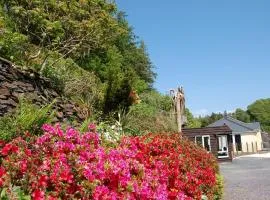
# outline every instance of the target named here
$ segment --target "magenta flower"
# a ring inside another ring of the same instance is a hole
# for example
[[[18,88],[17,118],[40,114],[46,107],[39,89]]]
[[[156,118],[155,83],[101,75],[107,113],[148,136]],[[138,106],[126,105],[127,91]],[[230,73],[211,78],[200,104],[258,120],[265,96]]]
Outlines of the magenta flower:
[[[88,129],[93,132],[96,132],[96,125],[93,123],[92,123],[88,125]]]

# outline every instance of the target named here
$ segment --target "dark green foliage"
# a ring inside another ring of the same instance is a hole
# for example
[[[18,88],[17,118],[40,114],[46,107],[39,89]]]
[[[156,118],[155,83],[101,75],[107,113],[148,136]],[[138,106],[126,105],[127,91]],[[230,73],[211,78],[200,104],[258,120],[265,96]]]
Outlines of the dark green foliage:
[[[234,118],[243,122],[247,122],[246,123],[250,122],[250,115],[245,111],[239,108],[238,107],[234,113],[232,113],[232,117],[234,117]]]
[[[208,115],[204,117],[199,117],[199,119],[201,122],[201,127],[205,127],[214,122],[222,118],[223,116],[223,114],[219,113],[213,113],[210,115]]]
[[[141,101],[159,110],[168,112],[172,110],[173,106],[173,102],[171,98],[172,97],[166,96],[168,95],[163,95],[154,90],[150,90],[152,91],[145,92],[140,95],[140,97]]]
[[[257,121],[261,123],[262,127],[266,132],[270,132],[270,98],[266,99],[261,99],[256,101],[250,105],[248,106],[247,113],[250,115],[251,121]]]
[[[29,39],[32,44],[58,52],[64,55],[68,54],[74,58],[77,58],[85,55],[93,49],[105,47],[113,38],[122,33],[120,30],[121,27],[117,26],[117,20],[112,17],[116,11],[115,5],[104,0],[91,0],[81,1],[73,0],[67,1],[61,0],[39,1],[28,1],[2,0],[2,5],[5,9],[4,10],[13,24],[16,31],[28,36]]]
[[[130,104],[128,97],[131,90],[135,90],[139,93],[151,88],[155,77],[150,60],[143,42],[139,42],[126,21],[125,16],[122,12],[118,12],[115,3],[104,0],[73,0],[69,1],[61,0],[39,1],[31,1],[1,0],[0,21],[0,34],[4,35],[0,39],[0,55],[16,63],[24,66],[33,68],[51,79],[59,88],[64,94],[76,99],[83,99],[83,106],[88,105],[90,110],[96,109],[101,110],[107,113],[115,111],[120,107],[127,108]],[[87,85],[84,89],[93,87],[86,96],[86,90],[77,92],[73,89],[69,89],[72,84],[80,87],[82,82]],[[85,77],[90,77],[86,80],[85,81]]]
[[[186,127],[189,128],[199,128],[201,127],[201,123],[202,123],[200,120],[200,119],[194,117],[190,111],[188,111],[190,110],[186,108],[185,113],[186,119],[187,117],[187,122]]]

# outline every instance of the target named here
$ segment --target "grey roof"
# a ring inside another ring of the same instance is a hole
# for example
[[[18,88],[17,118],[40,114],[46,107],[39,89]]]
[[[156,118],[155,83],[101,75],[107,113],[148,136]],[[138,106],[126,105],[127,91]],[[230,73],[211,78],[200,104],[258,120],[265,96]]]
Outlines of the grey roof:
[[[221,126],[225,124],[231,128],[233,132],[242,132],[253,131],[260,130],[260,123],[258,122],[250,123],[246,123],[233,118],[229,116],[226,116],[221,119],[209,125],[208,126],[208,127],[212,127]]]

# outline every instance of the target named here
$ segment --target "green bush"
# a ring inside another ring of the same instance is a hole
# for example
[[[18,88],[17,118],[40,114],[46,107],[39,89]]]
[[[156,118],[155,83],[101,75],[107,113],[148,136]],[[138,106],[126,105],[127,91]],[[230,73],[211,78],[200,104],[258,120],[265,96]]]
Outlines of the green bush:
[[[3,140],[8,141],[19,135],[27,131],[29,131],[34,134],[39,134],[40,132],[40,128],[44,123],[48,123],[52,122],[54,116],[54,112],[52,111],[52,107],[53,103],[40,107],[31,103],[31,102],[25,99],[20,99],[19,104],[14,113],[12,114],[7,115],[1,118],[0,119],[0,139]]]
[[[143,134],[147,132],[176,132],[177,130],[177,126],[176,121],[174,117],[171,113],[161,110],[159,110],[155,107],[145,103],[139,103],[141,104],[134,105],[130,107],[130,111],[127,113],[126,122],[123,127],[125,133],[130,133],[133,135],[138,135]]]
[[[11,116],[5,116],[0,118],[0,139],[2,140],[9,141],[13,138],[15,137],[16,133],[16,126],[14,124],[14,118]]]
[[[223,199],[224,189],[224,181],[222,176],[218,174],[216,174],[216,187],[214,195],[214,200],[221,200]]]

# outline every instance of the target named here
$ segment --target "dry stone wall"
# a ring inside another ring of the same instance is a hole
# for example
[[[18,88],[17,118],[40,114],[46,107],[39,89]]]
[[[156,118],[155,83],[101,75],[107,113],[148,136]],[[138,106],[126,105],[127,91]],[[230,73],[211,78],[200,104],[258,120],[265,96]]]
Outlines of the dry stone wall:
[[[33,103],[39,106],[45,105],[54,101],[53,107],[56,112],[56,117],[54,121],[58,122],[66,121],[70,119],[74,119],[80,122],[84,120],[84,117],[79,108],[76,104],[69,100],[65,98],[63,98],[57,90],[53,88],[49,80],[41,76],[37,73],[30,70],[24,71],[20,69],[7,60],[0,58],[0,116],[4,116],[4,115],[13,111],[18,104],[20,96],[24,96],[31,99]]]

